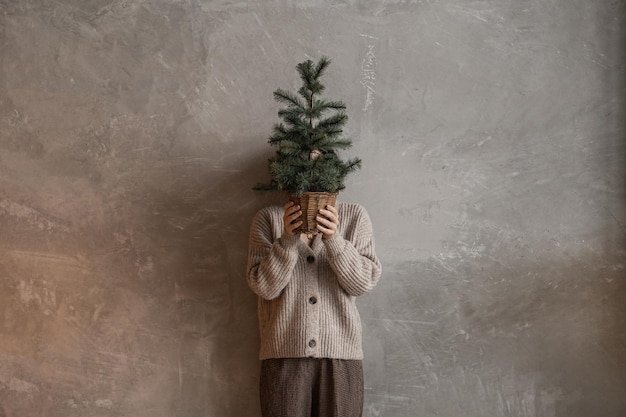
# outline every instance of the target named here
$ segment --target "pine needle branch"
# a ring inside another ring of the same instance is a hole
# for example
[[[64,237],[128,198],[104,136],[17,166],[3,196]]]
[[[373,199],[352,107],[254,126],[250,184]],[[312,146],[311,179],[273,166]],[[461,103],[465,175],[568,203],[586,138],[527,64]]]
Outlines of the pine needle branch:
[[[281,89],[277,89],[273,94],[274,95],[274,99],[278,102],[284,103],[288,105],[291,105],[302,108],[304,107],[299,98],[290,92]]]

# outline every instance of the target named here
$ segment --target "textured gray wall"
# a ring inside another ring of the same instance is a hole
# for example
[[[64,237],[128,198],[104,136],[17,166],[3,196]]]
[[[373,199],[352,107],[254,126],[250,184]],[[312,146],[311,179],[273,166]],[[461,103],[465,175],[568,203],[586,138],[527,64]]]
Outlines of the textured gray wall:
[[[364,169],[350,178],[342,200],[361,202],[371,213],[385,275],[375,291],[360,300],[365,336],[366,416],[525,417],[626,417],[626,2],[613,0],[366,0],[320,1],[97,0],[0,0],[0,417],[135,417],[258,416],[256,300],[245,285],[246,238],[252,214],[265,203],[282,202],[278,197],[255,195],[249,187],[266,176],[266,159],[274,151],[265,143],[277,118],[272,90],[297,87],[296,63],[325,54],[334,60],[326,77],[328,97],[347,102],[352,152],[364,159]]]

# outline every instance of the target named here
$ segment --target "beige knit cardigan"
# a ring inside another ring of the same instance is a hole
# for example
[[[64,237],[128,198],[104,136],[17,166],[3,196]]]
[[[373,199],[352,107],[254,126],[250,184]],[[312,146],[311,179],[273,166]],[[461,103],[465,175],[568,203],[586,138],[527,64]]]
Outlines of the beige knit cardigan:
[[[361,321],[356,305],[356,297],[369,292],[377,283],[381,274],[381,264],[375,253],[371,221],[365,209],[358,204],[338,203],[339,223],[338,231],[331,239],[323,239],[321,234],[316,235],[310,247],[297,236],[283,236],[283,207],[273,206],[262,209],[254,217],[250,232],[247,277],[248,285],[258,296],[258,314],[261,342],[259,359],[280,358],[311,357],[359,360],[363,358]]]

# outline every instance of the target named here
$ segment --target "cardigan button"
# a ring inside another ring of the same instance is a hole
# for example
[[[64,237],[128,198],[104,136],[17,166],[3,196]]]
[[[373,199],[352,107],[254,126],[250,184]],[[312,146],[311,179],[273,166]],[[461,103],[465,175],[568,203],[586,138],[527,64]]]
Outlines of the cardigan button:
[[[315,257],[311,255],[310,254],[307,258],[307,262],[309,263],[313,263],[315,261]]]
[[[317,303],[317,298],[313,296],[312,295],[309,299],[309,303],[313,305]]]
[[[311,348],[314,348],[316,346],[316,342],[315,340],[311,340],[308,342],[308,346]]]

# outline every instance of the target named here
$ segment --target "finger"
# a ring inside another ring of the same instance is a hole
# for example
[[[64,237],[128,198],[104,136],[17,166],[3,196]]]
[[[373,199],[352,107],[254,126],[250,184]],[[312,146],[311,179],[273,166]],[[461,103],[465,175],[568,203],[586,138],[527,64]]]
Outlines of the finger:
[[[300,220],[299,220],[292,223],[290,222],[286,222],[284,228],[286,233],[290,235],[294,235],[295,233],[295,229],[299,227],[303,222]]]
[[[285,210],[285,216],[288,216],[299,211],[300,210],[300,206],[298,205],[293,205],[286,209]]]
[[[316,228],[320,231],[325,234],[328,234],[332,232],[332,229],[329,228],[325,226],[321,223],[318,222],[316,225]]]
[[[298,211],[286,217],[285,216],[284,221],[285,225],[293,225],[297,222],[302,223],[301,217],[302,217],[302,211]]]
[[[338,217],[336,214],[329,210],[321,209],[320,212],[320,214],[334,223],[338,223]]]
[[[284,210],[287,211],[287,210],[295,205],[295,202],[291,200],[290,200],[286,202],[284,206]]]
[[[334,235],[336,231],[334,230],[323,226],[322,224],[318,223],[316,226],[317,230],[321,232],[324,236],[328,236],[329,237]]]
[[[293,231],[303,223],[303,221],[299,220],[292,223],[288,223],[290,224],[285,228],[291,233],[293,233]]]
[[[325,211],[332,214],[332,217],[337,218],[339,217],[338,212],[335,207],[330,205],[326,205],[325,207]]]
[[[334,226],[334,222],[331,222],[333,221],[329,219],[321,216],[317,216],[316,219],[318,223],[328,228],[332,228]]]
[[[285,211],[293,210],[295,208],[299,208],[299,206],[293,202],[291,200],[289,203],[285,205]]]
[[[301,215],[302,213],[299,206],[296,206],[292,207],[285,212],[285,217],[297,217]]]
[[[299,220],[301,216],[301,213],[294,213],[294,214],[286,218],[285,221],[286,224],[293,224],[297,221],[303,222],[301,221],[303,220]]]

